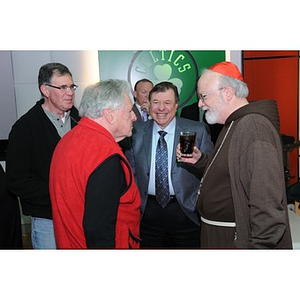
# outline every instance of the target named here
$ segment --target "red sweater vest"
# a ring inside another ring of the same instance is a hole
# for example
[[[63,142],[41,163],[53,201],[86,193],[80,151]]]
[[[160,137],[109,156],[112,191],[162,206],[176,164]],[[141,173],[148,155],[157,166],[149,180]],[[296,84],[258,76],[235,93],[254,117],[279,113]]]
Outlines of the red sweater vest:
[[[111,156],[117,154],[123,158],[125,162],[121,162],[125,175],[127,186],[130,185],[125,194],[121,196],[118,209],[115,233],[115,247],[118,249],[135,248],[139,248],[138,237],[139,239],[140,207],[141,201],[139,192],[134,180],[133,173],[122,151],[110,133],[104,128],[95,122],[86,118],[82,118],[76,127],[65,135],[58,144],[53,155],[50,172],[50,193],[52,206],[55,235],[58,248],[70,249],[73,248],[87,248],[82,222],[83,220],[85,200],[85,193],[87,182],[91,173],[104,161]]]

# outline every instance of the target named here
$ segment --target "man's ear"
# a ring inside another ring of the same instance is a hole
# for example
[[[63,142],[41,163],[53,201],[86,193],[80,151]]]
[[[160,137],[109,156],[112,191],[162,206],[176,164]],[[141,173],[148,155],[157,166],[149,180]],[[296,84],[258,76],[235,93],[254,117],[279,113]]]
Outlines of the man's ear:
[[[113,111],[109,108],[107,108],[103,110],[102,113],[103,115],[106,119],[109,124],[113,124],[115,119]]]
[[[227,101],[229,101],[233,98],[234,94],[234,89],[231,87],[226,87],[224,90],[224,94]]]
[[[43,95],[48,98],[49,96],[49,88],[48,90],[47,86],[43,85],[41,85],[40,89]]]

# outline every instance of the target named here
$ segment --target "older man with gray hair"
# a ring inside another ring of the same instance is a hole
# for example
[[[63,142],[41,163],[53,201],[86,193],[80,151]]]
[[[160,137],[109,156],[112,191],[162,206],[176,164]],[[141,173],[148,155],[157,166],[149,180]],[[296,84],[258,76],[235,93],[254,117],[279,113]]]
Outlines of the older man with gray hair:
[[[82,117],[76,129],[71,131],[63,137],[57,146],[52,159],[50,171],[50,193],[53,211],[54,230],[58,248],[68,249],[73,248],[139,248],[140,196],[134,181],[134,177],[130,166],[117,142],[132,135],[133,122],[137,119],[132,109],[133,104],[129,96],[130,90],[127,82],[122,80],[105,80],[85,89],[79,110]]]
[[[216,142],[214,151],[206,166],[198,193],[197,209],[202,221],[201,244],[203,248],[236,248],[259,249],[292,248],[288,217],[283,164],[282,146],[280,133],[278,109],[275,100],[270,100],[247,102],[248,88],[237,66],[230,62],[221,62],[203,71],[197,85],[197,90],[199,98],[199,105],[205,112],[207,121],[211,124],[218,123],[224,126]],[[197,168],[198,161],[202,155],[200,150],[194,148],[193,158],[182,158],[179,147],[177,147],[177,157],[187,163],[193,164]]]

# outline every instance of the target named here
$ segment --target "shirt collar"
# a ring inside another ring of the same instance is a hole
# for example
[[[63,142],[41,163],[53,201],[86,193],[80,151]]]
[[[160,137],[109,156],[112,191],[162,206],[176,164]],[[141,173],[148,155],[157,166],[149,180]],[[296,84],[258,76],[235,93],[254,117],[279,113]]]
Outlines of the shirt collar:
[[[172,121],[169,123],[167,127],[163,129],[165,131],[169,134],[170,134],[174,135],[175,133],[176,121],[176,117],[174,117]],[[154,132],[158,133],[157,132],[162,130],[157,124],[158,123],[154,122],[154,126],[153,128]]]
[[[67,120],[69,118],[70,114],[70,110],[64,113],[64,117],[62,118],[59,117],[58,114],[52,112],[42,107],[44,111],[51,119],[56,120],[58,119],[56,118],[59,118],[63,120]]]

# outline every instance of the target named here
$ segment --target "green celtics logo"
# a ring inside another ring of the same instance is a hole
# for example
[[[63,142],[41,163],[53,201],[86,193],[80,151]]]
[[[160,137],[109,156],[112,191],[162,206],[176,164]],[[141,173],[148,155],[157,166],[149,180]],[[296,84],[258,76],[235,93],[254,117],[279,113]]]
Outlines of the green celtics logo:
[[[128,70],[128,77],[127,79],[131,86],[132,92],[134,88],[135,83],[142,78],[146,78],[152,81],[154,85],[163,81],[170,81],[177,87],[180,101],[178,108],[182,107],[194,96],[196,89],[196,83],[198,75],[198,70],[197,65],[193,57],[189,51],[161,50],[162,51],[137,51],[131,61]]]

